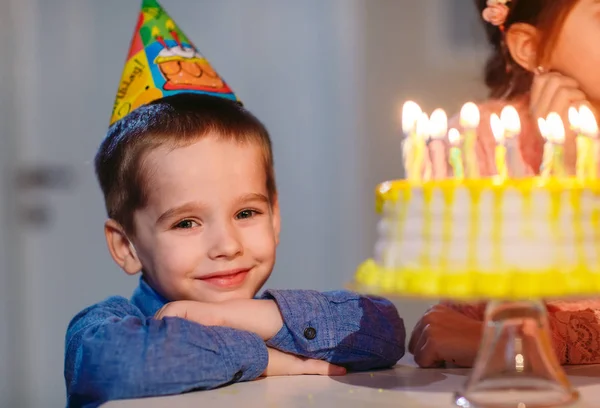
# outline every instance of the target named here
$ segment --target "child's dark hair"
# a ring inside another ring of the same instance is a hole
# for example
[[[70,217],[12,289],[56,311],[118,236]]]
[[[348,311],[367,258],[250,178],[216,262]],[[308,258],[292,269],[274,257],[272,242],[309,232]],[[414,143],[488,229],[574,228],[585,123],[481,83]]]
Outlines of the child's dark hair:
[[[104,195],[106,209],[109,217],[120,223],[128,234],[134,234],[133,213],[147,204],[147,175],[148,169],[144,169],[144,159],[150,151],[160,146],[167,146],[171,148],[183,147],[192,144],[211,132],[222,139],[240,143],[251,143],[260,146],[263,153],[264,166],[266,174],[266,186],[271,202],[276,198],[276,188],[271,141],[265,126],[238,102],[219,97],[192,93],[182,93],[160,99],[138,108],[111,126],[95,157],[95,172]]]
[[[532,25],[540,31],[541,36],[538,51],[538,64],[546,62],[556,42],[563,25],[569,13],[578,0],[513,0],[506,4],[510,10],[505,23],[505,32],[507,32],[514,23],[524,23]],[[512,99],[529,92],[533,78],[533,73],[520,66],[511,56],[504,41],[504,34],[500,28],[482,20],[484,24],[489,42],[493,50],[485,69],[485,82],[489,89],[491,98]],[[487,0],[474,0],[480,15],[487,6]]]

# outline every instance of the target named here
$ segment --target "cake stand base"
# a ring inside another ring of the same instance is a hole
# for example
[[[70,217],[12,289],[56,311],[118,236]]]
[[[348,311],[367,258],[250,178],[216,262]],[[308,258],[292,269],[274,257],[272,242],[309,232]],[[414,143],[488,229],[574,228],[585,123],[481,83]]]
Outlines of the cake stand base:
[[[574,402],[580,397],[570,384],[552,349],[546,308],[542,301],[494,301],[489,303],[486,310],[482,342],[472,371],[463,390],[455,394],[455,404],[462,408],[544,408],[565,406]]]

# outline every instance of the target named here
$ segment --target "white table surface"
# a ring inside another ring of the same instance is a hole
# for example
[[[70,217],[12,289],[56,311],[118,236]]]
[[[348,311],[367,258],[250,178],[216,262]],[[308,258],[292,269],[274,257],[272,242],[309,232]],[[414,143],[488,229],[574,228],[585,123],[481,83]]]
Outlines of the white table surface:
[[[358,407],[449,408],[454,407],[452,397],[455,390],[459,389],[466,379],[469,369],[421,369],[416,367],[411,356],[406,356],[393,369],[362,373],[354,373],[341,377],[305,376],[261,378],[255,381],[235,384],[216,390],[195,392],[176,396],[111,402],[102,406],[105,408],[204,407],[242,407],[246,408],[329,407]],[[565,369],[572,383],[581,393],[581,401],[573,408],[600,408],[600,366],[572,366]]]

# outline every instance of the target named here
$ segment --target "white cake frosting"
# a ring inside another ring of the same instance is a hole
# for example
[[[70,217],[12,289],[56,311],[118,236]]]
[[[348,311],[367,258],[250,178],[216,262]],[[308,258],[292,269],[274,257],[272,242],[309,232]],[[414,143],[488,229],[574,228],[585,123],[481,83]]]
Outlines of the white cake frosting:
[[[579,191],[575,194],[568,190],[558,192],[547,189],[532,190],[528,195],[514,188],[508,188],[499,193],[490,189],[483,189],[478,200],[474,200],[467,187],[456,187],[452,199],[446,199],[440,189],[433,190],[430,197],[426,197],[423,189],[416,187],[411,190],[409,200],[385,201],[378,229],[378,239],[375,250],[375,261],[383,267],[398,270],[438,269],[446,273],[472,271],[483,272],[542,272],[558,268],[577,268],[582,266],[595,270],[600,264],[600,224],[600,198],[592,191]]]

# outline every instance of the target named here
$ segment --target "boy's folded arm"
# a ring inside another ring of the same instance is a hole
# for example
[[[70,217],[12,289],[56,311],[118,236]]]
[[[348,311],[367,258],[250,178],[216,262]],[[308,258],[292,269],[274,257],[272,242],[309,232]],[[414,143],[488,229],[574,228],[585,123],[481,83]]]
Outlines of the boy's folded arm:
[[[405,330],[403,322],[394,306],[390,301],[381,298],[361,296],[355,293],[344,291],[337,291],[321,293],[308,290],[268,290],[263,294],[262,298],[275,300],[279,308],[284,321],[283,327],[275,336],[267,341],[267,345],[282,351],[310,358],[325,360],[334,364],[343,366],[350,370],[366,370],[393,366],[405,353]]]
[[[251,380],[260,376],[267,367],[268,357],[266,344],[255,334],[225,327],[207,327],[179,318],[167,318],[160,320],[143,316],[140,311],[123,298],[113,298],[79,313],[69,325],[66,338],[65,373],[69,403],[77,406],[110,400],[174,394],[203,389],[210,389],[233,382]]]

